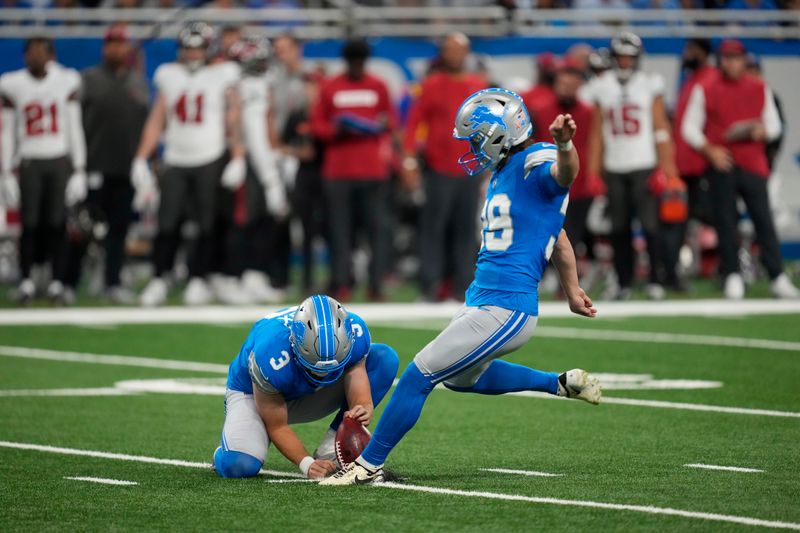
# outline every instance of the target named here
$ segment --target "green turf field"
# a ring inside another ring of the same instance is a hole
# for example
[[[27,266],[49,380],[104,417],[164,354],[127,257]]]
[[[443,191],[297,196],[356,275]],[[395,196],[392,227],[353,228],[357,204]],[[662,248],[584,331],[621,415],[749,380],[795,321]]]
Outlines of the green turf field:
[[[500,531],[735,531],[781,525],[800,530],[800,358],[800,315],[721,318],[562,319],[540,321],[542,335],[507,359],[547,370],[563,370],[577,366],[608,375],[609,383],[628,388],[605,391],[610,403],[596,407],[581,402],[521,396],[489,397],[434,390],[419,423],[390,457],[390,468],[404,478],[404,487],[326,488],[271,474],[248,480],[221,480],[209,468],[192,467],[192,463],[209,463],[219,438],[223,415],[222,395],[156,393],[113,395],[117,382],[175,379],[184,384],[224,385],[224,367],[237,351],[250,326],[178,325],[126,325],[98,328],[59,326],[0,327],[0,526],[0,531],[79,530],[226,530],[305,531],[309,530]],[[419,329],[371,325],[373,340],[394,345],[406,364],[442,324],[434,321]],[[118,358],[107,364],[7,356],[10,352],[61,359],[66,352],[115,355],[218,364],[203,371],[161,367],[160,361]],[[188,461],[185,466],[20,449],[18,443]],[[322,421],[296,427],[309,449],[314,449],[328,423]],[[273,448],[264,467],[294,475],[298,471]],[[725,340],[706,336],[769,339],[782,342],[752,346],[719,346]],[[99,396],[41,396],[43,389],[91,389]],[[574,327],[613,331],[605,340],[575,338]],[[79,476],[132,481],[138,485],[118,486],[64,479]],[[763,472],[718,471],[685,467],[694,463],[752,468]],[[671,335],[626,341],[625,332],[663,332]],[[494,468],[552,473],[549,477],[483,471]],[[37,352],[12,351],[9,345],[50,350]],[[689,515],[664,514],[655,507],[687,511]],[[437,494],[430,488],[451,489]]]

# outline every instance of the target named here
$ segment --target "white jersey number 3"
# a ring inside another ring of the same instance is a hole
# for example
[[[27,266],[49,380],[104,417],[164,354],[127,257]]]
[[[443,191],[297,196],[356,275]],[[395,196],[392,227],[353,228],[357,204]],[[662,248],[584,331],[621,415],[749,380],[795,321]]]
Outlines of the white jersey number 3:
[[[511,208],[511,201],[507,194],[498,194],[487,200],[482,217],[483,224],[482,239],[482,245],[486,250],[499,252],[507,250],[513,244],[513,222],[510,214]]]

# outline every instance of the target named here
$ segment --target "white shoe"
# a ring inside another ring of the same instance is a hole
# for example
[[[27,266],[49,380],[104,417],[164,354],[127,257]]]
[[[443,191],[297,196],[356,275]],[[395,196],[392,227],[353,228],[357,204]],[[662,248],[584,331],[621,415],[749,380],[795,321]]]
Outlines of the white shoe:
[[[645,288],[645,292],[649,300],[660,301],[665,299],[666,294],[663,286],[657,283],[648,283]]]
[[[227,305],[246,305],[254,303],[254,300],[248,292],[242,289],[238,279],[234,277],[221,275],[217,274],[210,277],[210,288],[215,298],[220,302]]]
[[[735,300],[739,300],[743,299],[745,292],[745,285],[742,276],[738,273],[732,273],[725,278],[724,287],[724,294],[726,299]]]
[[[314,459],[318,459],[336,461],[335,443],[336,431],[330,428],[329,427],[322,441],[312,455]]]
[[[166,302],[168,291],[168,286],[166,280],[156,277],[151,280],[140,295],[139,300],[140,304],[145,307],[154,307],[162,305]]]
[[[771,292],[774,297],[780,299],[800,299],[800,290],[794,285],[789,277],[786,273],[781,273],[778,277],[773,280],[771,286]]]
[[[121,286],[113,286],[106,291],[106,298],[113,303],[117,304],[130,305],[136,302],[135,294],[130,290]]]
[[[13,299],[20,304],[28,304],[35,297],[36,291],[35,283],[31,279],[27,278],[21,281],[15,292]]]
[[[262,272],[251,270],[247,270],[242,276],[241,285],[243,290],[251,297],[254,302],[272,304],[281,302],[285,297],[285,291],[274,289],[270,284],[267,276]]]
[[[385,479],[384,473],[382,468],[372,471],[368,470],[357,462],[353,462],[333,475],[323,480],[318,484],[328,486],[365,485],[377,483],[383,483]]]
[[[602,387],[598,379],[582,369],[574,369],[558,375],[558,390],[557,395],[563,397],[579,399],[595,405],[600,404],[602,393]]]
[[[183,294],[183,299],[185,304],[191,306],[197,306],[206,305],[210,303],[212,299],[212,293],[204,279],[197,277],[192,277],[186,287]]]

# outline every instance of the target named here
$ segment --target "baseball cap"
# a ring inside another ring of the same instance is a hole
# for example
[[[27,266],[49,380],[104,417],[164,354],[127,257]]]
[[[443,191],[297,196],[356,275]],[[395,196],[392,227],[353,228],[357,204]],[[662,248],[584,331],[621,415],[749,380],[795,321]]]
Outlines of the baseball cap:
[[[742,55],[746,55],[746,49],[743,43],[736,39],[727,39],[722,41],[718,49],[718,54],[721,56]]]

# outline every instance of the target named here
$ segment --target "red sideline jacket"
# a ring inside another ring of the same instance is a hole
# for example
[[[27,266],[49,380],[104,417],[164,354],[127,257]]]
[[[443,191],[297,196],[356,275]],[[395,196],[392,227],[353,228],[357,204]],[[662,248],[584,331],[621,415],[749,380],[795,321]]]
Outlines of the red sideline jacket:
[[[750,140],[746,141],[728,142],[724,141],[724,133],[734,124],[741,121],[760,120],[765,109],[765,85],[762,79],[746,74],[738,80],[732,80],[720,75],[704,86],[706,114],[705,135],[710,143],[725,146],[730,150],[736,165],[748,172],[767,178],[770,173],[764,143]]]
[[[423,153],[427,164],[434,172],[453,177],[462,177],[466,174],[458,163],[459,157],[469,150],[467,143],[453,138],[453,131],[456,114],[462,102],[472,94],[486,87],[485,81],[477,75],[469,74],[457,75],[442,72],[429,75],[422,83],[420,94],[410,109],[404,137],[403,146],[406,152],[415,153],[420,139],[420,126],[427,125],[427,132],[424,136],[424,144]]]
[[[705,157],[692,148],[684,139],[681,132],[683,117],[693,88],[699,83],[706,84],[712,81],[718,74],[717,69],[707,65],[700,68],[686,79],[680,90],[675,111],[674,125],[676,152],[676,161],[680,175],[686,177],[694,177],[702,175],[707,169],[709,164]]]
[[[573,143],[578,153],[582,156],[588,152],[589,136],[591,129],[593,117],[593,106],[579,100],[573,107],[567,108],[561,105],[555,98],[549,99],[545,99],[532,102],[532,107],[529,107],[534,128],[534,137],[537,142],[553,142],[549,132],[549,126],[558,115],[570,113],[575,121],[578,128],[573,139]],[[591,198],[597,196],[602,190],[603,184],[599,179],[597,183],[590,183],[586,171],[586,165],[584,161],[580,166],[579,171],[574,182],[570,188],[570,198],[574,199]]]
[[[321,87],[318,101],[312,110],[311,125],[313,134],[325,143],[322,171],[323,178],[333,180],[383,180],[388,179],[391,154],[391,145],[388,133],[396,123],[395,113],[390,100],[387,87],[382,80],[369,74],[358,80],[350,79],[345,73],[326,80]],[[388,130],[380,135],[336,135],[337,128],[336,123],[338,117],[344,114],[354,115],[367,120],[379,120],[384,119],[388,121]]]

